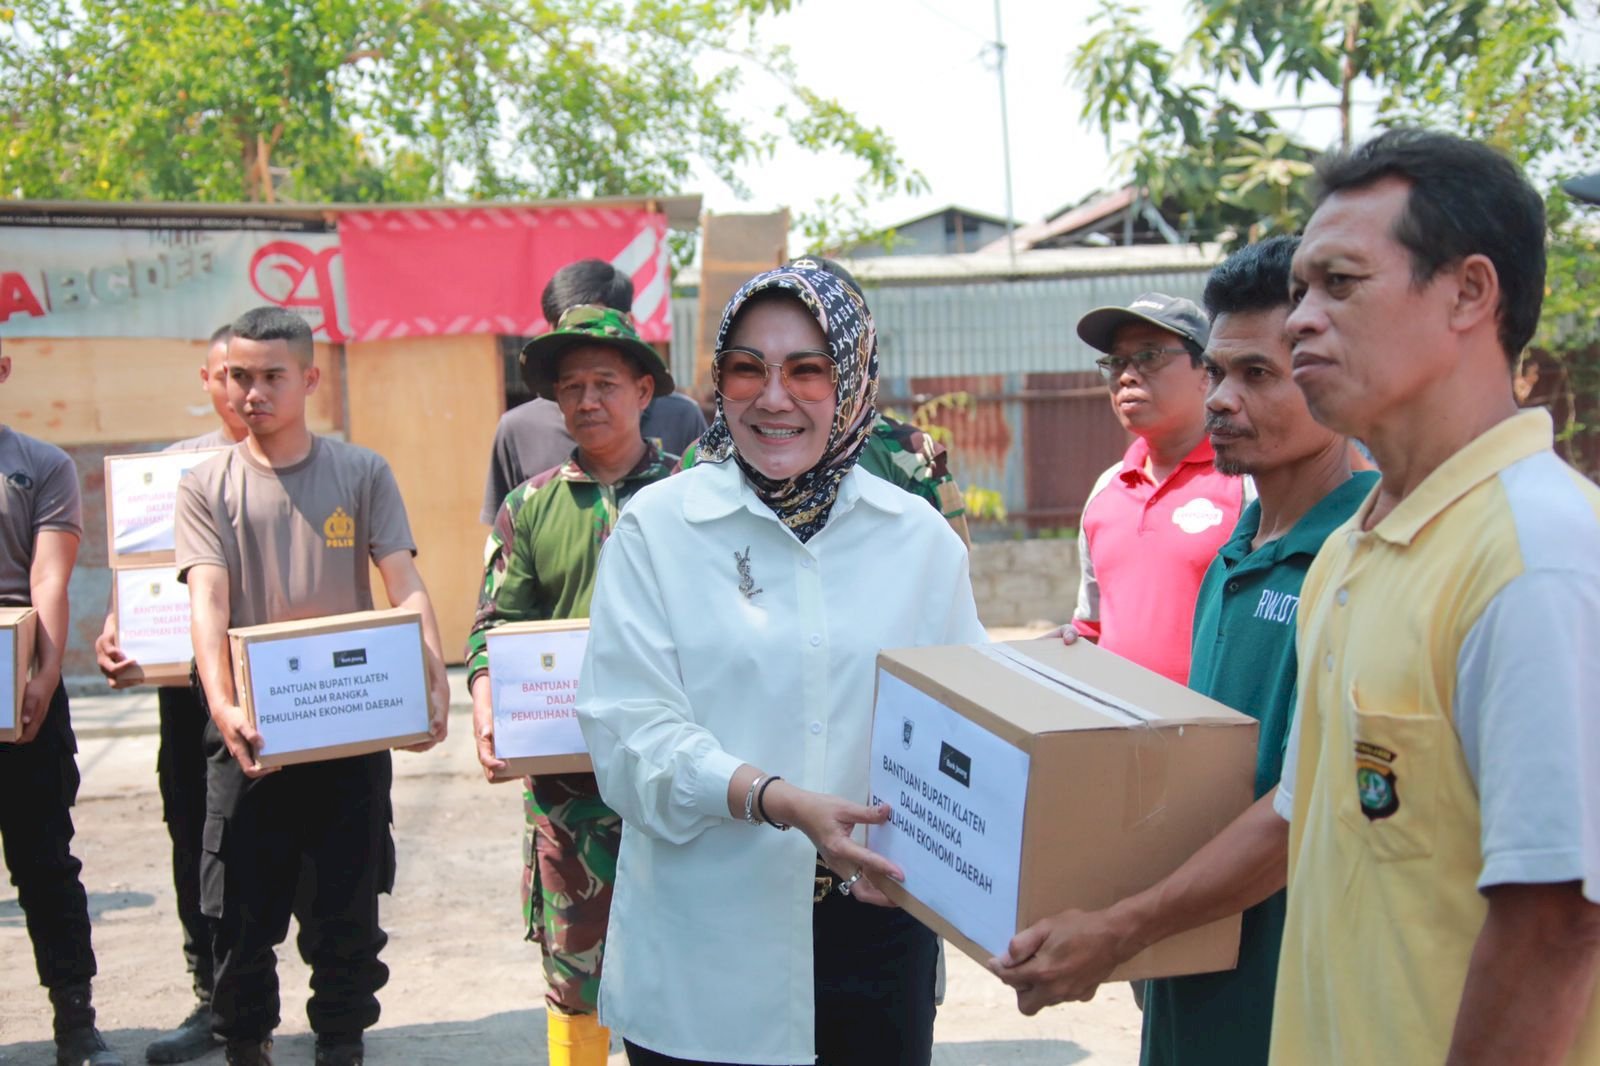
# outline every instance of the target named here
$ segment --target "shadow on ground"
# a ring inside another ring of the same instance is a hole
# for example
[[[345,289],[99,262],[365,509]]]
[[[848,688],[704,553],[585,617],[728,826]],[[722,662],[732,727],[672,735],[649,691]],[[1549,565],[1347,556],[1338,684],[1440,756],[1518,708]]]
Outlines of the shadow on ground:
[[[155,896],[149,893],[134,891],[117,892],[96,892],[88,894],[88,910],[92,920],[109,912],[150,907],[155,903]],[[24,928],[25,918],[17,898],[0,899],[0,928]]]
[[[500,1013],[473,1020],[378,1028],[367,1032],[366,1045],[368,1066],[451,1066],[498,1062],[546,1066],[543,1008]],[[1079,1044],[1059,1040],[940,1043],[934,1051],[934,1066],[1071,1066],[1091,1057]],[[54,1066],[54,1047],[49,1042],[0,1044],[0,1063],[4,1066]],[[306,1032],[280,1036],[273,1051],[277,1066],[308,1066],[313,1059],[314,1037]],[[161,1033],[152,1029],[124,1029],[105,1032],[106,1041],[131,1064],[142,1063],[144,1047]],[[196,1061],[206,1066],[218,1066],[224,1061],[220,1048]],[[612,1054],[619,1061],[620,1041]]]

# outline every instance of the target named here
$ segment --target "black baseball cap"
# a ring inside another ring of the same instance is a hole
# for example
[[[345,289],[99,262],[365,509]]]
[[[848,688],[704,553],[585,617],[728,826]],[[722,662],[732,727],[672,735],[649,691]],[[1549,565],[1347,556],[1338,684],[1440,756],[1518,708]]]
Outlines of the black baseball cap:
[[[1574,198],[1592,205],[1600,205],[1600,171],[1571,179],[1563,183],[1563,189]]]
[[[1133,323],[1147,323],[1168,331],[1179,337],[1197,358],[1204,350],[1209,340],[1209,321],[1199,306],[1191,300],[1156,292],[1148,292],[1140,295],[1126,307],[1109,306],[1097,308],[1084,315],[1077,324],[1078,336],[1089,346],[1104,353],[1110,353],[1116,332],[1120,327]]]

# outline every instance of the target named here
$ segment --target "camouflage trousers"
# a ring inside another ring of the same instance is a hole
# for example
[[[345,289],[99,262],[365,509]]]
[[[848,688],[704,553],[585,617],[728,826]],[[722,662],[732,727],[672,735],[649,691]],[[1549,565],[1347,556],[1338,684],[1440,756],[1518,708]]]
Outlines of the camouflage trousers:
[[[567,1014],[592,1014],[596,1011],[606,931],[615,879],[622,824],[620,817],[602,802],[592,774],[566,774],[524,779],[525,826],[522,901],[528,939],[540,944],[548,992],[545,1000],[551,1009]]]

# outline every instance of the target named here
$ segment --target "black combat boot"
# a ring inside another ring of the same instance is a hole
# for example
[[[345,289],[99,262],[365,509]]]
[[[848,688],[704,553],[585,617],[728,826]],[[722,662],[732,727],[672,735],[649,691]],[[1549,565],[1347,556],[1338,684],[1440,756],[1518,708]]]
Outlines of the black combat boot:
[[[175,1064],[189,1061],[203,1056],[222,1042],[213,1033],[213,1015],[209,1001],[202,1000],[178,1027],[153,1041],[146,1047],[146,1061],[153,1064]]]
[[[57,1066],[123,1066],[124,1060],[115,1052],[111,1050],[95,1027],[95,1015],[90,984],[85,983],[48,991],[54,1011],[54,1029]]]
[[[329,1034],[318,1033],[315,1052],[315,1066],[364,1066],[364,1046],[362,1034]]]
[[[263,1040],[228,1040],[225,1049],[225,1060],[228,1066],[274,1066],[271,1054],[273,1043],[270,1037]]]

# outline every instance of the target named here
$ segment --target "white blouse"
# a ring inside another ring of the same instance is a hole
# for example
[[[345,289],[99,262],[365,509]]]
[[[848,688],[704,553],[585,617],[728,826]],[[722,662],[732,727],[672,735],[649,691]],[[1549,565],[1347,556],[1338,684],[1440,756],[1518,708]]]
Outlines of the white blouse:
[[[677,1058],[758,1064],[813,1062],[812,926],[815,850],[803,834],[747,824],[728,815],[727,792],[732,773],[745,762],[803,788],[866,801],[876,654],[883,648],[985,641],[971,592],[966,549],[942,517],[921,500],[858,468],[846,475],[827,527],[802,545],[755,495],[734,462],[702,465],[641,490],[624,510],[601,555],[577,711],[603,797],[625,821],[601,984],[600,1019],[637,1045]]]

